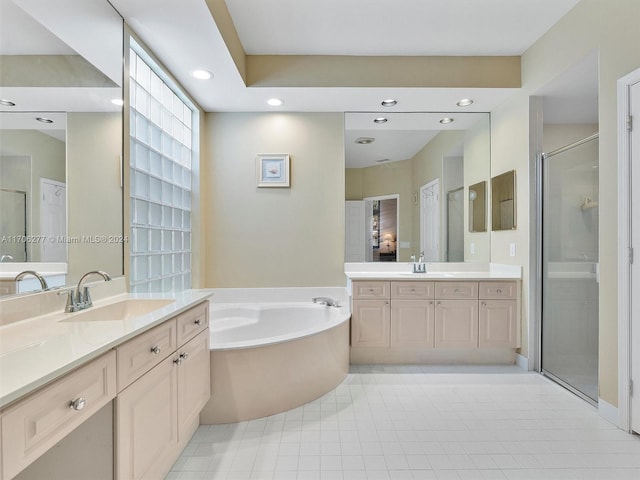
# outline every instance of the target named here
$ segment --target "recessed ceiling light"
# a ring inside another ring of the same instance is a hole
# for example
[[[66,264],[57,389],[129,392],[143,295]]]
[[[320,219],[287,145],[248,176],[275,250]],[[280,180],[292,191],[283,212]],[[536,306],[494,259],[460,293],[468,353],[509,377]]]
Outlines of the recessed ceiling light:
[[[213,75],[210,71],[206,70],[196,70],[192,72],[193,77],[198,78],[196,79],[206,80],[210,79],[214,76]]]
[[[398,103],[397,100],[393,99],[386,99],[381,102],[382,107],[383,106],[386,107],[390,107],[394,106]]]
[[[111,103],[117,106],[122,106],[124,105],[124,101],[123,100],[118,98],[115,98],[111,100]]]
[[[0,105],[5,106],[12,107],[16,105],[15,103],[9,100],[4,99],[0,99]]]
[[[464,107],[472,105],[474,102],[473,100],[468,98],[464,98],[457,102],[457,105],[460,107]]]
[[[360,137],[355,140],[355,143],[364,145],[373,143],[375,140],[374,138],[368,137]]]
[[[53,123],[53,120],[43,117],[36,117],[36,120],[42,123],[50,124]]]
[[[373,120],[375,124],[382,124],[387,122],[388,120],[387,118],[383,117],[378,117]]]
[[[267,100],[267,104],[271,106],[280,106],[284,104],[284,101],[280,99],[276,98],[271,98]]]
[[[454,122],[454,119],[449,117],[445,117],[439,121],[439,123],[444,124],[449,124]]]

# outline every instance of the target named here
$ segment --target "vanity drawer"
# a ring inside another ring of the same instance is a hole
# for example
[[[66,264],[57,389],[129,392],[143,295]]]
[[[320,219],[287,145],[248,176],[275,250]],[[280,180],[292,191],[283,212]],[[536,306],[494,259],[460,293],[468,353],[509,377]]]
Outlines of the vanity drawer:
[[[517,299],[517,282],[479,282],[479,299]]]
[[[3,474],[5,478],[12,478],[108,403],[116,396],[116,352],[112,351],[72,372],[7,409],[2,415]]]
[[[435,299],[478,299],[478,282],[435,282]]]
[[[434,299],[434,282],[417,281],[405,282],[399,282],[395,281],[391,283],[391,298],[396,299]]]
[[[171,319],[116,348],[117,356],[117,384],[119,392],[143,375],[177,349],[177,328],[175,319]]]
[[[181,314],[177,318],[177,345],[180,346],[208,327],[208,309],[209,305],[208,300],[200,304]]]
[[[353,282],[353,299],[357,300],[376,299],[386,299],[390,298],[390,282],[386,281],[362,282]]]

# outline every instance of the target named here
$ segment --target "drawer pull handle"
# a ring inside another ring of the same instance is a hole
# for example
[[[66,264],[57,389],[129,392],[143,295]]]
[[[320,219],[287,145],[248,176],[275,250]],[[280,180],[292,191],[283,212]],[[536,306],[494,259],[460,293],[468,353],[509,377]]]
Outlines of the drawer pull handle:
[[[201,324],[201,320],[199,319],[197,319],[194,321],[195,325],[200,326]]]
[[[460,289],[456,288],[454,291],[454,293],[458,294],[459,292],[460,294]]]
[[[74,400],[70,402],[69,407],[70,408],[76,411],[80,411],[83,410],[86,404],[86,400],[83,397],[79,397]]]
[[[502,289],[497,289],[497,293],[501,294],[502,293]]]
[[[150,351],[154,354],[158,355],[161,351],[161,349],[160,347],[156,345],[157,346],[152,347]]]

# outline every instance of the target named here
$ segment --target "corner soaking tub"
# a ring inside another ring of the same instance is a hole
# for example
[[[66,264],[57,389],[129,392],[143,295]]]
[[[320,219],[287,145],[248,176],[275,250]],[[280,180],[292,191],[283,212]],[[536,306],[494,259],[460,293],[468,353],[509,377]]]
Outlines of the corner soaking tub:
[[[215,294],[210,314],[211,381],[212,397],[201,413],[201,424],[232,423],[281,413],[318,398],[337,386],[347,376],[349,364],[349,307],[336,308],[311,303],[311,295],[307,301],[244,303],[217,303]],[[342,300],[343,306],[349,302]]]

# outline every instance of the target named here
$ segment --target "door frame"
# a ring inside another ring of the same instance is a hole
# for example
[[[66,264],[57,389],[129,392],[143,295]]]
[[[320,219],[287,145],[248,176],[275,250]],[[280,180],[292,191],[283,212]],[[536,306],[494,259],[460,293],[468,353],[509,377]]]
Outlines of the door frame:
[[[631,394],[630,390],[631,382],[631,364],[632,344],[631,339],[632,309],[630,253],[631,245],[631,133],[628,129],[628,120],[631,114],[630,107],[630,87],[640,81],[640,68],[617,80],[617,84],[618,122],[617,120],[618,143],[618,366],[618,426],[627,432],[631,432]]]
[[[437,178],[421,186],[419,190],[419,223],[420,227],[419,231],[420,241],[420,251],[422,252],[426,251],[423,224],[424,213],[423,198],[426,190],[429,190],[435,187],[437,188],[438,202],[437,211],[439,216],[438,221],[439,228],[438,237],[439,241],[438,252],[438,262],[442,261],[442,206],[440,203],[442,195],[440,189],[440,179]]]

